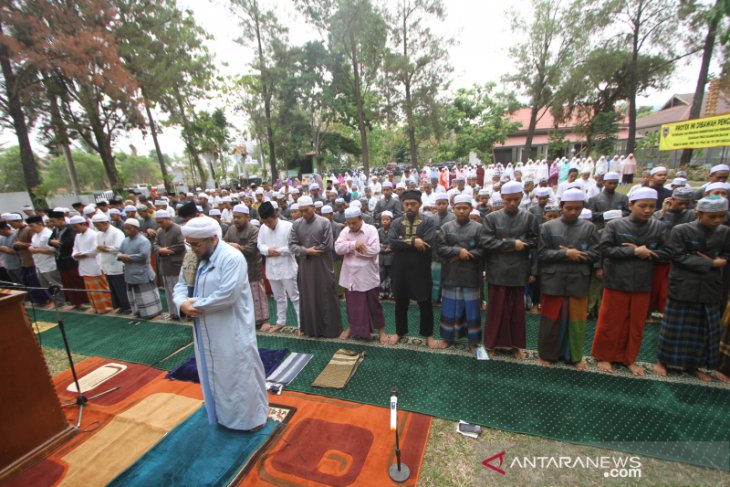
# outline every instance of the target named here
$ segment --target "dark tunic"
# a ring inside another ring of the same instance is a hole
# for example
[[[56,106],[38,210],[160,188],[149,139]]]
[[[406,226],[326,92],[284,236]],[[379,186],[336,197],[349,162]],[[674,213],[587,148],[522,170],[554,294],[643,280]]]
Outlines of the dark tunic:
[[[515,287],[527,285],[531,269],[529,250],[537,248],[539,229],[536,218],[532,213],[520,209],[511,215],[503,209],[489,214],[484,222],[485,232],[484,244],[486,251],[487,279],[490,285]],[[526,248],[519,252],[512,251],[518,238],[527,244]]]
[[[396,299],[410,299],[418,301],[424,301],[430,299],[432,287],[431,266],[432,253],[430,248],[420,253],[412,244],[417,236],[433,247],[436,235],[436,226],[433,219],[417,215],[412,222],[405,216],[396,219],[391,225],[388,237],[393,253],[392,280],[392,290]]]
[[[338,337],[342,330],[341,313],[337,295],[333,259],[333,238],[331,222],[325,218],[315,214],[312,219],[299,218],[294,222],[289,240],[290,251],[299,258],[298,283],[300,299],[301,331],[308,336],[333,338]],[[306,256],[306,249],[311,247],[324,252],[318,256]]]
[[[246,259],[249,283],[259,281],[263,278],[262,265],[262,257],[257,247],[258,233],[258,229],[249,223],[243,228],[239,230],[236,225],[231,225],[224,236],[223,240],[230,243],[235,243],[241,246],[241,251]]]
[[[627,195],[614,191],[612,195],[605,191],[604,191],[591,198],[588,202],[587,206],[592,212],[593,219],[592,220],[598,229],[602,229],[605,224],[603,217],[604,212],[617,209],[622,210],[623,216],[628,216],[629,212],[628,207],[629,203]]]
[[[482,283],[482,269],[481,260],[483,252],[482,242],[483,236],[483,225],[472,220],[467,220],[463,225],[455,220],[443,225],[438,235],[436,243],[436,252],[443,260],[441,276],[441,286],[479,288]],[[467,249],[475,258],[471,260],[458,260],[450,262],[451,258],[458,256],[462,249]]]
[[[181,268],[186,249],[185,250],[184,238],[182,234],[181,227],[174,223],[170,228],[166,230],[160,227],[157,231],[154,248],[155,252],[158,252],[160,248],[165,247],[174,251],[173,255],[161,255],[157,254],[157,262],[161,276],[178,276]]]
[[[566,223],[561,218],[546,222],[540,229],[538,255],[540,263],[541,291],[545,295],[582,297],[588,295],[591,273],[594,263],[600,259],[598,233],[594,225],[586,220],[579,219],[572,223]],[[569,261],[566,256],[566,250],[560,247],[577,249],[587,253],[588,260],[579,262]]]
[[[392,195],[391,198],[387,199],[383,198],[378,201],[375,206],[373,213],[374,218],[377,224],[380,224],[380,216],[383,211],[392,211],[394,219],[399,218],[403,213],[401,202]]]

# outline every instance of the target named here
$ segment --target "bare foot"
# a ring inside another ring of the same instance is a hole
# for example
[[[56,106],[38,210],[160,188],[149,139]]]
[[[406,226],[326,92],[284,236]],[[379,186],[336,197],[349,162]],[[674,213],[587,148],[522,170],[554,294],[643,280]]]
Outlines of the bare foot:
[[[525,360],[526,358],[524,351],[521,349],[514,349],[514,350],[513,354],[516,359],[521,360]]]
[[[300,337],[304,336],[304,334],[302,330],[298,329],[295,333],[295,335]]]
[[[469,349],[471,353],[476,353],[477,349],[478,351],[479,345],[477,344],[469,344]]]
[[[269,325],[268,332],[271,333],[277,332],[285,328],[285,325],[277,324],[278,325],[270,326]]]
[[[705,382],[709,382],[712,380],[711,376],[704,372],[698,369],[693,369],[695,370],[687,370],[687,372],[693,375],[699,379]]]
[[[391,345],[396,345],[402,338],[402,337],[396,334],[394,334],[388,338],[388,343]]]
[[[582,371],[588,370],[588,366],[585,360],[582,360],[574,364],[577,370],[581,370]]]
[[[629,364],[628,367],[632,374],[632,375],[637,376],[643,376],[645,373],[645,369],[641,366],[634,364]]]
[[[263,332],[267,332],[271,330],[272,326],[268,323],[263,323],[259,329],[259,331]]]
[[[537,306],[532,306],[529,311],[530,314],[539,314],[539,311]]]
[[[339,338],[343,340],[348,339],[350,335],[350,330],[348,329],[350,328],[346,329],[340,334]]]
[[[599,361],[597,364],[597,368],[601,371],[604,372],[611,373],[613,372],[613,368],[610,362],[603,361]]]
[[[550,362],[538,357],[537,362],[538,365],[542,367],[548,368],[551,367],[551,363]]]
[[[718,380],[726,384],[730,384],[730,377],[729,377],[725,374],[719,371],[716,370],[712,372],[712,375]]]
[[[388,343],[388,337],[385,332],[385,329],[383,328],[382,327],[379,331],[379,340],[380,344],[385,345],[389,344]]]
[[[662,377],[666,377],[668,373],[666,367],[661,363],[655,363],[657,364],[653,365],[652,370],[655,374]]]
[[[440,340],[436,340],[432,337],[427,337],[427,344],[429,348],[434,349],[444,349],[448,347],[447,343],[444,341]]]

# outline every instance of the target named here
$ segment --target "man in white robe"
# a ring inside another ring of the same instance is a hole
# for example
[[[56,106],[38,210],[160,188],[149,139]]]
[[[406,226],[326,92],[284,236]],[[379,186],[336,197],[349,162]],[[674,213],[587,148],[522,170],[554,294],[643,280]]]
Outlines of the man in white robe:
[[[246,260],[240,252],[221,240],[219,236],[220,226],[214,219],[207,217],[196,217],[187,222],[181,229],[188,244],[199,259],[192,299],[188,297],[188,288],[182,272],[174,291],[174,301],[180,311],[194,320],[194,345],[198,371],[209,421],[236,430],[258,430],[267,423],[268,402],[263,364],[258,353],[255,332],[255,318],[251,291],[249,287]]]

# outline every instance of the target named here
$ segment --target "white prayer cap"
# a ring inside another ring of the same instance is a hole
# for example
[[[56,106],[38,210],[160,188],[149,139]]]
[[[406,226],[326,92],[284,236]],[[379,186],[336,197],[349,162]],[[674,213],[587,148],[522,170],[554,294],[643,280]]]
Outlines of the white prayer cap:
[[[230,202],[228,203],[232,202],[232,198],[230,196],[226,196],[222,198],[222,202]]]
[[[657,199],[658,197],[657,191],[651,188],[645,187],[639,187],[630,194],[629,199],[631,202],[642,199]]]
[[[250,212],[249,207],[243,204],[239,204],[233,207],[233,213],[249,214]]]
[[[481,217],[481,213],[477,210],[475,209],[470,212],[470,216],[477,216]]]
[[[69,221],[70,224],[87,224],[87,220],[83,217],[79,215],[75,215],[77,216],[72,216]]]
[[[199,199],[208,199],[209,197],[208,195],[202,192],[197,195],[198,200]]]
[[[448,194],[444,192],[445,193],[437,193],[435,197],[435,201],[439,201],[443,200],[448,201],[449,199],[449,198]]]
[[[653,175],[664,172],[666,173],[667,172],[667,168],[663,166],[659,166],[652,168],[650,171],[650,175],[654,176]]]
[[[254,194],[259,195],[259,194],[262,195],[264,194],[264,190],[263,187],[260,187],[255,190]]]
[[[8,221],[18,221],[22,220],[22,216],[16,213],[3,213],[1,216],[3,220]]]
[[[312,206],[315,204],[314,203],[311,197],[307,196],[303,196],[298,199],[298,205],[299,207],[308,206]]]
[[[321,212],[323,214],[329,214],[333,213],[333,210],[331,206],[327,205],[325,206],[323,206]]]
[[[165,210],[158,210],[155,215],[155,218],[158,219],[171,218],[169,211]]]
[[[362,215],[361,209],[357,207],[350,207],[346,209],[345,210],[345,218],[349,218],[358,217]],[[381,212],[381,216],[382,218],[382,214]]]
[[[260,227],[260,221],[257,219],[252,219],[249,223],[255,227]]]
[[[111,208],[110,210],[109,208],[109,214],[112,215],[120,215],[121,213],[119,209],[115,208]]]
[[[289,207],[290,209],[290,211],[298,211],[299,209],[299,205],[298,203],[294,203]]]
[[[291,189],[290,189],[289,193],[293,195],[301,193],[300,192],[298,188],[293,188]]]
[[[188,221],[182,228],[183,237],[198,238],[208,238],[214,236],[218,236],[221,231],[221,228],[219,224],[216,220],[206,216],[198,216],[200,217],[195,217]]]
[[[582,175],[583,174],[589,174],[591,173],[591,169],[587,167],[585,167],[580,171]]]
[[[124,224],[126,225],[130,225],[140,228],[140,224],[138,220],[134,218],[129,218],[125,220]]]
[[[137,211],[137,208],[135,206],[129,205],[127,206],[125,206],[123,211],[126,213],[135,212]]]
[[[354,200],[350,202],[349,207],[358,208],[362,208],[362,204],[360,200]]]
[[[671,184],[675,186],[681,187],[686,186],[687,182],[687,180],[688,179],[679,177],[673,179]]]
[[[465,194],[461,194],[454,197],[454,204],[467,204],[471,205],[472,204],[472,200],[471,196]]]
[[[551,193],[550,188],[544,187],[538,187],[534,192],[535,196],[540,197],[546,197],[550,196]]]
[[[386,181],[382,183],[381,187],[384,188],[393,188],[393,186],[392,182],[388,181]]]
[[[579,216],[580,219],[590,219],[593,217],[592,212],[591,210],[587,208],[583,208]]]
[[[719,189],[729,191],[730,189],[730,184],[723,182],[713,182],[715,183],[710,183],[705,186],[704,191],[706,193],[715,190]]]
[[[574,188],[564,191],[561,197],[561,201],[566,202],[584,201],[586,194],[580,189]]]
[[[623,216],[623,214],[621,210],[618,209],[614,210],[604,211],[603,216],[604,221],[609,221],[615,219],[624,217]]]
[[[209,212],[209,216],[221,216],[221,211],[218,209],[211,209]]]
[[[141,204],[136,206],[138,212],[139,211],[145,211],[149,210],[149,207],[145,205]]]
[[[59,212],[66,213],[68,212],[67,208],[61,207],[57,207],[52,210],[55,212]]]
[[[614,181],[612,180],[618,181],[620,180],[620,176],[618,172],[606,172],[608,173],[604,174],[603,179],[605,181]]]
[[[83,210],[83,213],[86,215],[91,215],[95,213],[96,211],[96,209],[94,205],[90,204],[86,206],[85,206]]]
[[[717,164],[719,165],[712,166],[710,173],[711,174],[713,174],[720,171],[730,171],[730,166],[726,164]]]
[[[488,189],[484,188],[483,188],[479,190],[478,195],[479,196],[488,196],[490,195],[490,191]]]
[[[393,214],[391,211],[385,210],[380,215],[382,220],[382,217],[388,217],[392,219],[393,218]]]
[[[319,201],[314,202],[314,207],[317,208],[321,208],[325,205],[324,204],[321,200],[317,200]]]
[[[202,191],[202,188],[200,187],[196,187],[196,191],[198,192]]]
[[[338,198],[335,200],[335,204],[345,204],[345,200],[342,198]]]
[[[32,210],[34,209],[32,205],[28,204],[27,204],[23,206],[23,210]]]
[[[189,193],[186,193],[186,197],[192,197],[195,195],[191,192],[187,192]]]
[[[499,192],[494,192],[491,196],[491,201],[492,203],[499,202],[501,203],[501,193]]]
[[[502,185],[500,192],[502,194],[515,194],[523,192],[523,186],[521,182],[515,181],[509,181]]]
[[[163,200],[155,200],[154,203],[155,206],[167,206],[167,201]]]
[[[315,183],[312,183],[310,186],[310,190],[319,190],[320,188],[319,184]]]
[[[96,213],[95,213],[91,219],[92,222],[107,222],[109,221],[109,217],[104,213],[100,211]]]
[[[270,203],[275,210],[278,209],[278,203],[275,201],[270,201]]]

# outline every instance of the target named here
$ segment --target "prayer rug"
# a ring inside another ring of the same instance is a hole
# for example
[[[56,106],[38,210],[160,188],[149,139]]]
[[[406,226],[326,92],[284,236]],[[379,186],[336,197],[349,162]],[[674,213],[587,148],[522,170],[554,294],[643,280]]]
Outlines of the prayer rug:
[[[124,486],[157,485],[163,486],[186,485],[224,486],[229,484],[276,432],[280,423],[270,419],[264,428],[255,432],[245,432],[232,430],[219,425],[210,425],[204,408],[200,408],[197,412],[175,429],[137,461],[107,485],[115,487]]]
[[[395,462],[394,445],[394,433],[389,430],[389,409],[317,396],[286,391],[276,398],[277,402],[297,409],[291,421],[284,425],[278,438],[265,448],[260,458],[239,485],[246,486],[278,486],[282,485],[317,486],[346,486],[350,485],[379,487],[392,484],[387,472],[388,467]],[[431,427],[431,417],[415,413],[399,411],[399,425],[402,459],[412,472],[404,485],[415,485],[419,475]]]
[[[193,356],[184,363],[167,374],[166,378],[177,380],[199,383],[199,378],[197,370],[196,358]],[[259,348],[258,352],[264,366],[264,371],[266,375],[270,374],[280,365],[289,351],[285,349],[280,350]]]
[[[296,353],[291,353],[280,366],[276,368],[273,372],[266,377],[266,381],[286,385],[292,382],[312,359],[314,355],[310,354]]]
[[[342,348],[337,351],[324,369],[311,385],[314,387],[340,389],[344,389],[353,376],[364,359],[366,354],[364,351],[359,352]]]

